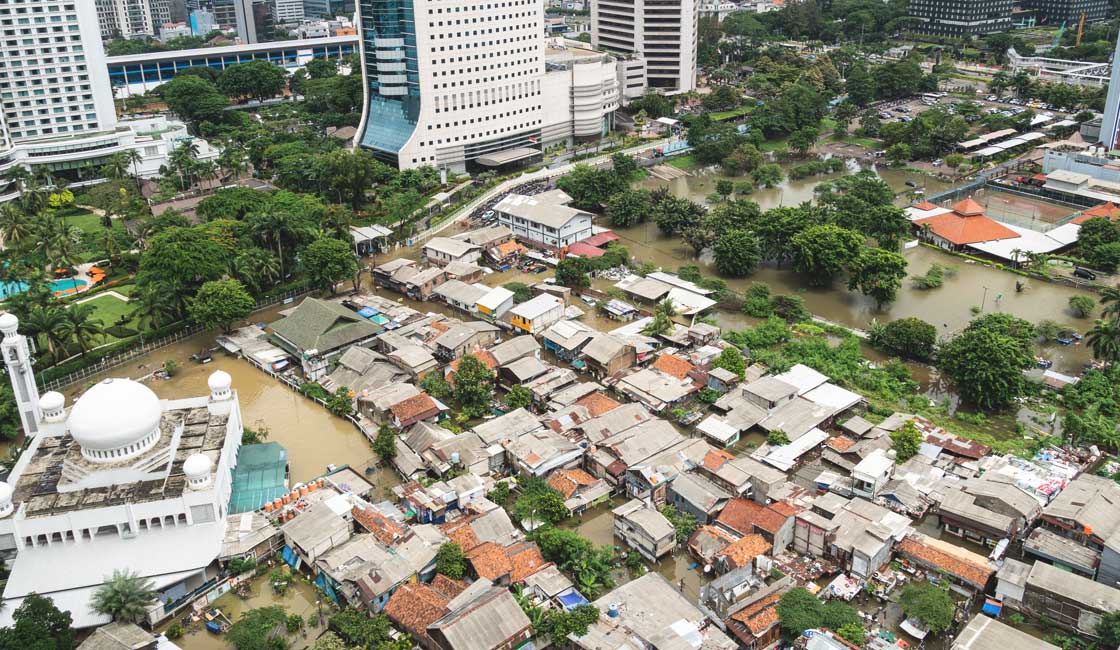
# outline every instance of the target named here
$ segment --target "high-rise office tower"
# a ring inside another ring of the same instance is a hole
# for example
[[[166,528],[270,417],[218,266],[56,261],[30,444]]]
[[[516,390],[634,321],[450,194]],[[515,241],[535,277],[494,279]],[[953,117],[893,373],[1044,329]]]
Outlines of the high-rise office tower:
[[[1006,31],[1012,27],[1012,0],[910,0],[909,13],[914,20],[914,29],[922,32],[957,37],[965,37]]]
[[[1111,72],[1099,137],[1099,142],[1109,150],[1120,148],[1120,37],[1118,37],[1117,44],[1114,52]]]
[[[647,86],[671,92],[692,91],[696,85],[699,4],[698,0],[591,0],[592,46],[606,51],[638,55],[646,61]]]
[[[303,0],[272,0],[274,9],[273,13],[276,23],[283,24],[298,24],[304,17],[305,13]]]
[[[140,38],[157,34],[159,25],[170,21],[170,9],[169,0],[95,0],[97,19],[103,39],[108,40],[114,38]]]
[[[1047,24],[1057,26],[1064,22],[1068,29],[1076,29],[1083,15],[1086,24],[1103,21],[1108,18],[1109,0],[1026,0],[1022,3],[1024,8],[1035,10],[1039,19]]]
[[[540,156],[542,117],[542,80],[544,73],[543,0],[441,0],[437,2],[415,2],[411,0],[359,0],[358,5],[360,41],[366,100],[357,142],[382,159],[404,168],[428,165],[462,171],[478,164],[499,165]]]

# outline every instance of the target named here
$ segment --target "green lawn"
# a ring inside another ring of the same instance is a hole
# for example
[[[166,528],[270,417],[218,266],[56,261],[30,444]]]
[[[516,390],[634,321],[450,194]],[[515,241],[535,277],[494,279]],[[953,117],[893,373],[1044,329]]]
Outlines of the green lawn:
[[[89,211],[81,210],[73,214],[63,217],[63,222],[67,224],[76,226],[86,233],[94,233],[103,230],[99,216]],[[114,223],[115,227],[118,224]]]
[[[114,286],[111,290],[126,296],[131,297],[137,290],[137,284],[125,284],[127,285]]]
[[[847,135],[841,138],[832,138],[834,141],[864,147],[870,149],[876,149],[881,145],[880,141],[872,138],[860,137],[849,135]]]
[[[116,324],[123,315],[129,317],[129,326],[131,326],[131,318],[134,307],[127,302],[107,293],[80,304],[94,307],[93,318],[100,320],[104,327],[110,327]],[[114,339],[107,335],[106,339]]]
[[[782,138],[769,139],[764,141],[760,149],[763,152],[770,152],[783,151],[788,149],[788,137],[780,137]]]
[[[717,121],[724,121],[749,114],[754,108],[750,106],[742,106],[731,110],[714,112],[708,114],[711,119]]]
[[[692,154],[681,155],[669,159],[666,163],[668,165],[682,170],[689,171],[697,169],[702,166],[700,162],[696,160]]]

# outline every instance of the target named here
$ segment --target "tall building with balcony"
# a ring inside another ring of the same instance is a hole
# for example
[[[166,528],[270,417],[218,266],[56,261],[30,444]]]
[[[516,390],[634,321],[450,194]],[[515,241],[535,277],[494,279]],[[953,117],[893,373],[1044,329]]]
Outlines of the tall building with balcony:
[[[914,30],[927,33],[963,38],[1006,31],[1012,27],[1012,0],[911,0],[909,7],[909,15],[915,19]]]
[[[696,88],[699,4],[698,0],[592,0],[592,46],[606,51],[635,55],[645,60],[647,86],[667,92],[687,92]]]
[[[137,148],[146,159],[165,155],[173,143],[157,136],[183,126],[170,124],[163,118],[123,124],[117,121],[95,5],[87,0],[3,0],[0,4],[0,178],[13,167],[44,168],[55,178],[65,178],[75,186],[97,180],[104,161],[114,153]],[[0,181],[0,202],[19,194],[13,184]]]
[[[441,0],[437,2],[416,2],[412,0],[358,0],[359,33],[366,101],[356,143],[371,150],[377,157],[403,169],[425,165],[457,171],[509,165],[539,157],[543,119],[542,86],[545,69],[543,0]]]

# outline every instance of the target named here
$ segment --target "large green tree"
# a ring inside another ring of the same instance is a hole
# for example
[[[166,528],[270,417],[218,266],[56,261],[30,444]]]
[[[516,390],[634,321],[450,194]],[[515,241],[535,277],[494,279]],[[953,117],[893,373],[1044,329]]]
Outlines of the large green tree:
[[[650,217],[653,207],[653,202],[649,191],[640,189],[621,191],[610,197],[607,203],[606,213],[612,227],[617,228],[628,228],[645,221]]]
[[[185,121],[194,124],[196,129],[199,123],[206,121],[217,123],[222,121],[229,102],[213,83],[201,77],[193,75],[179,75],[170,81],[161,85],[157,91],[164,99],[170,110]]]
[[[308,276],[315,285],[334,294],[338,283],[344,280],[354,278],[360,268],[349,243],[333,237],[320,237],[307,246],[302,253],[300,262]]]
[[[460,545],[453,541],[449,541],[441,545],[436,554],[436,572],[453,579],[462,579],[466,573],[467,563],[464,553]]]
[[[267,61],[261,60],[255,60],[233,65],[224,69],[218,79],[217,86],[220,91],[230,97],[247,97],[261,101],[277,96],[283,91],[286,84],[286,74],[283,69]]]
[[[943,345],[939,353],[939,366],[950,377],[962,398],[984,409],[993,409],[1002,407],[1021,395],[1026,384],[1022,372],[1033,365],[1033,358],[1021,340],[995,330],[982,328],[974,329],[969,328]]]
[[[237,650],[282,650],[287,646],[284,637],[286,633],[287,614],[282,607],[276,605],[246,610],[230,627],[225,634],[226,641]]]
[[[161,232],[150,240],[148,249],[142,254],[137,275],[137,282],[141,287],[155,285],[166,287],[175,294],[180,313],[185,305],[188,297],[193,296],[205,282],[220,278],[228,267],[228,257],[222,247],[203,231],[197,228],[171,227]]]
[[[816,286],[828,286],[836,275],[844,271],[859,255],[862,242],[860,236],[855,232],[830,224],[812,226],[792,237],[795,269],[807,275],[809,284]]]
[[[745,230],[728,230],[719,235],[715,242],[713,251],[716,269],[722,274],[734,277],[743,277],[756,271],[761,261],[761,253],[758,239],[752,232]]]
[[[943,589],[928,582],[910,583],[904,587],[899,598],[899,603],[903,612],[906,616],[916,618],[934,634],[940,634],[949,628],[952,623],[955,610],[954,602],[947,589]]]
[[[495,375],[478,357],[472,354],[465,354],[462,358],[454,377],[453,396],[461,411],[471,417],[480,417],[488,412],[490,402],[493,397]]]
[[[228,332],[232,323],[248,316],[252,311],[255,303],[239,280],[227,279],[205,282],[189,304],[188,310],[192,319],[207,328],[219,327]]]
[[[76,631],[72,627],[71,613],[58,609],[51,598],[32,593],[28,595],[12,614],[12,626],[0,628],[0,650],[74,650]]]
[[[907,261],[901,255],[881,248],[864,247],[849,266],[849,277],[848,286],[849,290],[858,290],[876,301],[877,307],[882,308],[883,305],[894,301],[906,275]]]

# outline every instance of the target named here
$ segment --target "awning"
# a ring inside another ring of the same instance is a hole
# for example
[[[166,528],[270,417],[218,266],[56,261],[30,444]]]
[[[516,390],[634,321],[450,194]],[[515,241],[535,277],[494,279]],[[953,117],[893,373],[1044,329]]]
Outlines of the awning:
[[[519,147],[493,153],[479,157],[476,161],[478,164],[489,167],[496,167],[543,154],[540,150],[524,147]]]

